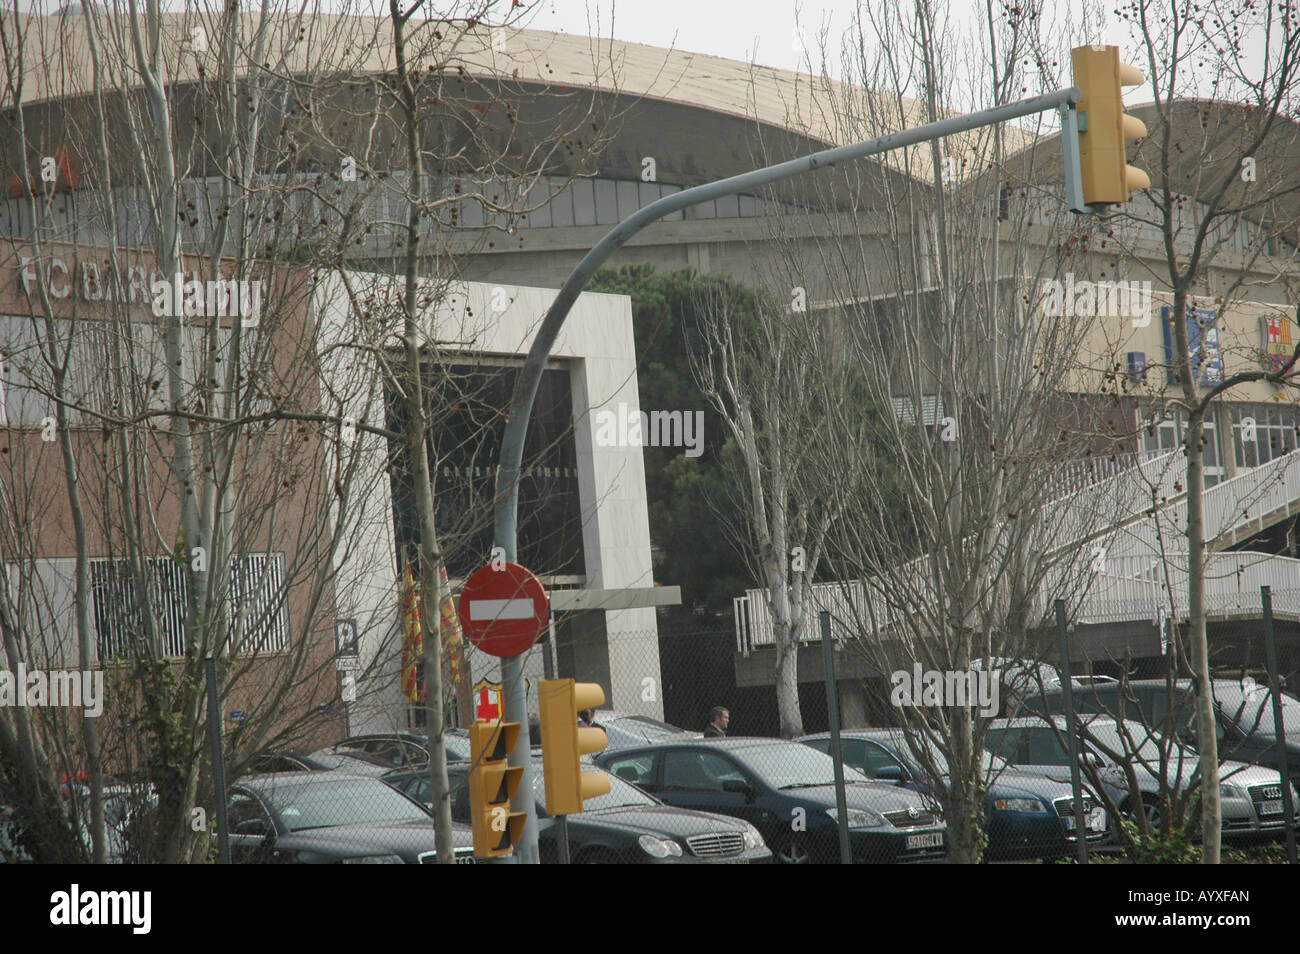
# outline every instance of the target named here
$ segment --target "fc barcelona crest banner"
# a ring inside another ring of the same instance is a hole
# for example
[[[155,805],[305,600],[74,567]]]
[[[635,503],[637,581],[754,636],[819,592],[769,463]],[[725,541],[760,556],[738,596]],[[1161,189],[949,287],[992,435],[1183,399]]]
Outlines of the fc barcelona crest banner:
[[[1290,359],[1295,347],[1294,324],[1285,314],[1275,313],[1260,317],[1261,341],[1261,366],[1270,373],[1279,373]]]

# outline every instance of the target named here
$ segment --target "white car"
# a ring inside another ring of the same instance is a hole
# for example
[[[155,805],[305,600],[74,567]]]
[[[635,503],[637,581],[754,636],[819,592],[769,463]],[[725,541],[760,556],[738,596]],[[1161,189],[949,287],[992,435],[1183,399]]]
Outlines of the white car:
[[[1120,810],[1132,817],[1136,812],[1123,763],[1125,757],[1133,767],[1144,810],[1153,829],[1160,825],[1161,749],[1168,751],[1164,770],[1166,790],[1182,793],[1198,774],[1199,755],[1192,747],[1174,742],[1162,745],[1161,737],[1136,721],[1094,717],[1083,724],[1082,756],[1097,765],[1101,781]],[[1281,781],[1278,771],[1227,760],[1220,765],[1221,830],[1225,835],[1282,831],[1284,824]],[[1061,736],[1040,716],[993,720],[986,730],[985,747],[1014,766],[1064,781],[1070,781],[1070,760],[1064,744],[1065,718],[1060,716],[1052,717]]]

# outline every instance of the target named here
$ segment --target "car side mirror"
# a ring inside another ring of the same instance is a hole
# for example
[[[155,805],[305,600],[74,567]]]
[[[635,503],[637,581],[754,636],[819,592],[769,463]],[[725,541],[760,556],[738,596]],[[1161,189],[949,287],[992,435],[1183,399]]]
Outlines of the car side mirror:
[[[271,831],[265,820],[261,819],[248,819],[238,823],[234,829],[234,834],[241,835],[266,837],[271,835]]]
[[[725,792],[744,795],[747,802],[751,801],[755,798],[756,794],[752,785],[743,779],[729,778],[723,780],[722,789]]]
[[[908,780],[902,767],[898,765],[890,765],[879,768],[874,774],[873,779],[879,781],[888,782],[901,786]]]

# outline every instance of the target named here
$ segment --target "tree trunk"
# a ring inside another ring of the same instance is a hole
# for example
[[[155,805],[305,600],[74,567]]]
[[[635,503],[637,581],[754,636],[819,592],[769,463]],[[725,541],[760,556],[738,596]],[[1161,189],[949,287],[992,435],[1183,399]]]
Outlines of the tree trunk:
[[[1216,724],[1209,671],[1204,596],[1205,527],[1203,498],[1204,480],[1202,437],[1204,424],[1201,416],[1195,415],[1190,419],[1187,437],[1187,473],[1189,634],[1194,678],[1196,682],[1196,724],[1200,763],[1202,819],[1202,862],[1217,865],[1220,861],[1220,812]]]
[[[429,625],[438,618],[442,559],[437,542],[433,486],[426,447],[428,426],[424,405],[419,321],[420,225],[424,177],[419,113],[414,80],[410,75],[406,58],[404,29],[406,20],[396,0],[390,0],[398,83],[403,112],[408,177],[403,338],[407,365],[407,441],[412,467],[413,488],[420,522],[421,602],[425,610],[423,653],[425,668],[427,727],[430,762],[431,800],[433,807],[438,864],[455,863],[449,787],[446,765],[440,627]]]

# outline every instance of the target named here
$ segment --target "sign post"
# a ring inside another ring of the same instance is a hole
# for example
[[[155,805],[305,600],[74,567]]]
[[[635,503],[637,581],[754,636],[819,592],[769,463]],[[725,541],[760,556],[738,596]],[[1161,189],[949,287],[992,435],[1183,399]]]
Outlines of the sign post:
[[[467,580],[460,594],[459,613],[466,638],[480,650],[501,658],[502,691],[499,697],[504,706],[503,718],[523,725],[509,754],[509,766],[523,770],[512,803],[513,812],[525,814],[524,824],[517,843],[516,857],[517,863],[537,863],[537,826],[533,800],[531,750],[528,734],[526,687],[523,676],[524,657],[548,625],[550,609],[545,588],[533,573],[519,564],[506,562],[489,564],[475,571]]]

